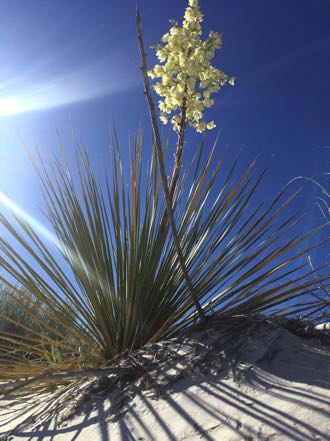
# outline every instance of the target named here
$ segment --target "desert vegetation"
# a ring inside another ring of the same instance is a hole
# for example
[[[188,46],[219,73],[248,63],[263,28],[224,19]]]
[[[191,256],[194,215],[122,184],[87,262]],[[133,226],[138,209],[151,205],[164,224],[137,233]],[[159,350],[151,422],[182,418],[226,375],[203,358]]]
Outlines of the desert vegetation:
[[[48,209],[48,216],[62,256],[61,264],[52,254],[52,249],[27,222],[15,213],[16,225],[1,215],[2,225],[12,234],[12,240],[1,238],[1,265],[17,282],[18,289],[11,283],[11,289],[4,294],[6,303],[15,313],[14,329],[1,331],[10,339],[6,350],[2,349],[2,376],[9,371],[8,353],[28,352],[41,355],[28,361],[24,358],[10,362],[10,373],[27,369],[32,372],[105,365],[116,356],[162,338],[176,335],[198,319],[176,252],[172,239],[155,156],[151,153],[149,163],[143,162],[142,139],[140,135],[132,149],[129,181],[121,168],[119,146],[113,146],[111,169],[105,177],[106,190],[98,185],[86,152],[78,149],[76,166],[80,177],[78,183],[72,181],[69,165],[58,161],[52,176],[42,164],[36,165]],[[225,154],[212,170],[211,165],[216,144],[203,161],[202,154],[204,147],[202,142],[195,156],[178,181],[174,199],[176,221],[181,238],[181,244],[198,299],[206,315],[232,315],[282,310],[284,302],[289,301],[285,313],[298,311],[301,316],[316,308],[315,296],[326,288],[327,278],[314,277],[318,271],[301,261],[317,243],[304,248],[304,244],[316,231],[305,234],[293,233],[300,216],[286,215],[286,209],[294,196],[286,187],[268,204],[258,201],[258,186],[262,185],[265,169],[258,170],[256,161],[252,162],[242,175],[234,174],[239,158],[226,168]],[[33,265],[15,252],[15,242],[33,257]],[[61,364],[53,363],[55,347],[61,350]],[[147,172],[147,183],[140,182]],[[1,315],[9,315],[5,309]]]
[[[203,137],[198,146],[188,146],[195,151],[192,159],[183,165],[184,135],[188,125],[199,131],[213,128],[215,123],[202,120],[204,110],[214,103],[209,96],[234,79],[211,67],[210,62],[215,50],[221,46],[218,35],[212,33],[206,43],[199,40],[202,17],[196,0],[190,0],[182,28],[175,22],[163,42],[177,46],[176,38],[181,38],[186,59],[170,59],[173,49],[166,55],[164,47],[158,48],[160,61],[167,62],[166,68],[158,66],[149,72],[149,76],[163,78],[155,89],[162,96],[161,115],[163,123],[174,112],[171,122],[177,135],[174,160],[169,174],[166,170],[173,149],[172,135],[161,139],[145,57],[141,17],[137,21],[143,78],[154,137],[152,145],[145,145],[141,131],[126,145],[121,145],[113,128],[108,168],[101,179],[93,168],[88,151],[77,140],[74,146],[76,162],[68,160],[63,145],[58,156],[46,161],[37,149],[27,148],[43,194],[51,243],[20,213],[7,203],[8,214],[0,213],[0,225],[7,234],[0,237],[1,292],[0,379],[36,377],[42,374],[109,366],[115,360],[149,343],[180,334],[200,320],[207,322],[210,316],[225,317],[256,313],[318,318],[324,315],[324,293],[329,293],[327,268],[314,268],[305,258],[323,242],[315,240],[316,234],[326,226],[327,222],[306,233],[299,213],[294,213],[290,206],[299,192],[288,185],[267,201],[259,195],[268,170],[255,158],[241,171],[240,154],[232,161],[216,139],[213,145]],[[129,150],[130,163],[128,171],[120,158],[123,149]],[[188,71],[198,79],[201,91],[196,90],[196,79],[182,75]],[[203,44],[208,47],[206,60],[198,50]],[[191,54],[192,49],[198,52],[194,59]],[[191,62],[196,70],[191,73]],[[181,76],[175,71],[180,66]],[[174,90],[180,84],[179,92]]]

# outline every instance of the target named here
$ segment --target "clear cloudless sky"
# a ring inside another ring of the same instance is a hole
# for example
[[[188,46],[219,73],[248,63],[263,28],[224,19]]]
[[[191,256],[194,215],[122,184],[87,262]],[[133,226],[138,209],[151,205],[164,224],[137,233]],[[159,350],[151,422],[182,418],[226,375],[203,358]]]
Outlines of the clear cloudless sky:
[[[31,133],[42,151],[56,146],[56,129],[60,132],[65,144],[70,145],[71,125],[79,133],[87,145],[95,163],[103,165],[109,140],[108,129],[114,119],[124,150],[129,130],[134,134],[140,123],[148,128],[148,114],[141,83],[135,27],[136,0],[0,0],[0,186],[17,205],[43,222],[38,207],[42,205],[35,177],[23,151],[20,136],[29,144]],[[203,29],[223,32],[223,49],[217,52],[214,63],[228,74],[238,77],[234,87],[227,86],[216,97],[216,104],[206,116],[215,120],[218,129],[208,133],[207,138],[212,143],[217,130],[221,131],[219,150],[227,144],[233,154],[243,147],[243,161],[252,160],[260,151],[262,160],[266,162],[275,153],[269,175],[262,190],[265,198],[276,193],[286,182],[297,176],[315,177],[329,190],[330,159],[330,0],[199,0],[205,18]],[[142,15],[146,45],[157,43],[163,34],[168,31],[170,17],[181,21],[187,0],[140,0],[139,5]],[[299,200],[302,209],[307,212],[306,226],[311,227],[323,218],[315,197],[322,196],[312,184],[306,182],[306,190]],[[189,158],[198,139],[190,130],[184,159]],[[150,64],[156,60],[151,49],[148,58]]]

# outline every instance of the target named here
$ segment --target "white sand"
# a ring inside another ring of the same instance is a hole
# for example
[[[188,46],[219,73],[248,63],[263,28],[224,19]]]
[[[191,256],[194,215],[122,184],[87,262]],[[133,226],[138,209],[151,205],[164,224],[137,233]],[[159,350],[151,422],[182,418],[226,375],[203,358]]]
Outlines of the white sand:
[[[20,429],[12,433],[8,439],[13,440],[45,441],[56,440],[106,441],[129,440],[195,440],[200,439],[220,441],[249,440],[275,441],[280,440],[319,441],[330,440],[330,347],[317,345],[316,341],[295,336],[285,329],[276,329],[245,337],[245,343],[241,349],[238,363],[233,366],[233,359],[225,366],[220,353],[210,364],[209,373],[197,372],[191,373],[185,363],[178,361],[159,376],[174,379],[156,397],[152,390],[135,391],[128,402],[121,407],[115,418],[114,403],[118,403],[118,392],[110,392],[105,397],[95,394],[68,420],[58,425],[54,417],[40,427]],[[17,424],[18,420],[14,418],[7,426]],[[271,351],[265,351],[261,348],[271,347]],[[5,433],[4,427],[0,427],[0,432]],[[204,372],[208,367],[200,366]]]

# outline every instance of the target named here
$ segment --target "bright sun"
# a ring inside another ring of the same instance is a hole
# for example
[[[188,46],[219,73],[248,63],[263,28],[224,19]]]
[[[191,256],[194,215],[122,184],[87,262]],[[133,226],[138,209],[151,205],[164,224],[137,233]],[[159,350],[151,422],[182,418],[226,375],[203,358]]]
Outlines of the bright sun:
[[[22,112],[24,109],[23,105],[17,100],[13,98],[0,98],[0,117],[1,117],[18,113]]]

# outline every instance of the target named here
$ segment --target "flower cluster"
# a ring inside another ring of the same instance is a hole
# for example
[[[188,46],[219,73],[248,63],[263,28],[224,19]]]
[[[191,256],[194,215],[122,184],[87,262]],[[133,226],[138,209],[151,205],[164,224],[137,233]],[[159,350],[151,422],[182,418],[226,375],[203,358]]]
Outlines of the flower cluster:
[[[210,61],[214,56],[215,50],[221,48],[222,44],[221,35],[215,32],[211,32],[206,40],[201,40],[203,15],[200,11],[198,0],[189,0],[189,5],[185,12],[182,27],[175,21],[171,21],[172,27],[162,38],[162,43],[155,46],[157,57],[161,64],[157,64],[148,73],[149,77],[160,79],[153,87],[161,98],[159,102],[160,116],[161,121],[166,125],[170,117],[175,131],[179,130],[182,109],[185,105],[186,113],[186,122],[200,132],[214,128],[214,121],[208,122],[202,121],[204,109],[212,106],[215,102],[210,96],[227,83],[234,86],[234,78],[228,76],[223,72],[210,65]]]

